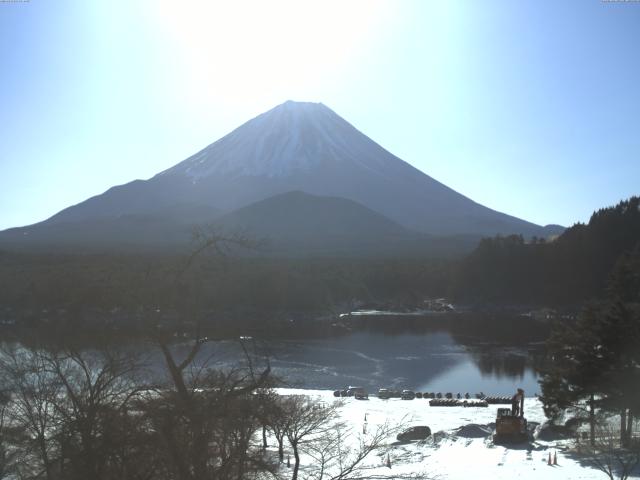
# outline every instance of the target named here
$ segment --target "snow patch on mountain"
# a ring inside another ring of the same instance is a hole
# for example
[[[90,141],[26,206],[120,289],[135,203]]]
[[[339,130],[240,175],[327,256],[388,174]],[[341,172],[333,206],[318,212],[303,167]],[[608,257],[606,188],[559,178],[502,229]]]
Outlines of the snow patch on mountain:
[[[177,165],[165,171],[161,175],[174,174],[183,175],[195,181],[214,175],[237,177],[238,176],[285,177],[312,170],[324,163],[338,163],[350,162],[375,173],[383,174],[385,159],[389,154],[377,144],[360,133],[351,125],[322,103],[298,102],[288,101],[249,121],[214,143]]]

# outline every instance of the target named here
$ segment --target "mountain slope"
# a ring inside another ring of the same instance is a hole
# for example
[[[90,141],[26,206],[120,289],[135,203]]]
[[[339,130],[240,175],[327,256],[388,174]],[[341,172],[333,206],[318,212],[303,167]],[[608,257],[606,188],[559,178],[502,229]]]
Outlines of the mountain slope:
[[[301,192],[287,192],[254,203],[223,215],[206,207],[185,206],[186,210],[177,208],[171,211],[174,215],[136,214],[52,223],[42,223],[35,226],[11,229],[0,233],[0,245],[14,249],[41,249],[80,253],[106,252],[170,251],[183,251],[192,249],[194,224],[230,237],[239,233],[251,240],[257,240],[260,246],[255,250],[240,249],[235,253],[242,255],[293,257],[305,256],[332,257],[401,256],[442,257],[457,256],[471,251],[481,238],[474,236],[435,237],[410,230],[355,202],[344,198],[315,196]],[[207,215],[207,222],[194,222],[195,215]]]
[[[414,234],[398,224],[377,213],[350,200],[336,197],[320,197],[297,191],[277,195],[241,208],[219,218],[215,223],[228,228],[245,228],[260,235],[278,238],[296,238],[303,239],[327,236],[398,236]]]
[[[408,228],[436,235],[487,235],[517,233],[528,235],[544,235],[542,227],[484,207],[459,194],[386,151],[324,105],[311,103],[286,102],[244,124],[219,140],[186,160],[146,181],[139,180],[117,187],[61,212],[49,219],[47,224],[152,212],[178,204],[208,205],[227,212],[285,192],[300,191],[315,195],[350,199]]]
[[[413,251],[426,250],[426,236],[409,230],[373,211],[355,202],[343,198],[314,196],[301,192],[288,192],[249,205],[221,217],[214,223],[217,228],[227,231],[243,231],[255,238],[266,240],[264,251],[274,253],[294,252],[308,254],[343,254],[349,252],[356,254],[390,253],[395,250],[408,248]]]
[[[188,204],[173,206],[146,213],[127,213],[116,216],[96,216],[85,218],[68,218],[63,221],[45,222],[26,227],[17,227],[0,232],[0,245],[23,248],[35,247],[40,248],[52,247],[65,250],[82,251],[108,250],[125,248],[138,250],[148,248],[173,248],[186,245],[192,238],[194,226],[203,223],[204,219],[209,222],[220,216],[220,212],[213,207],[200,205]]]

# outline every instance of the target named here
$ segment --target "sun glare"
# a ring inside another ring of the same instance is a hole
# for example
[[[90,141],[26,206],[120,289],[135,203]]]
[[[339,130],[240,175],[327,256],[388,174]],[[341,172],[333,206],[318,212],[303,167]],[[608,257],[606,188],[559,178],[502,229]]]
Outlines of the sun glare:
[[[256,97],[301,95],[331,81],[332,77],[340,75],[345,64],[353,60],[361,49],[366,47],[379,28],[382,20],[390,16],[389,5],[374,1],[334,1],[314,2],[298,1],[256,2],[244,1],[220,3],[197,1],[185,3],[168,0],[156,4],[157,21],[168,40],[168,53],[174,56],[183,67],[181,82],[191,85],[188,93],[192,100],[203,102],[228,102],[235,105],[256,102]]]

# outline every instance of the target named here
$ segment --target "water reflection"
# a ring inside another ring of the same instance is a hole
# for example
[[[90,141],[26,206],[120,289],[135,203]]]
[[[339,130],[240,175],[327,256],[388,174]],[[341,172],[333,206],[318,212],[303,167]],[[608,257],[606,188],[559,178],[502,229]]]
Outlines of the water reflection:
[[[342,336],[317,340],[275,341],[257,343],[254,350],[258,355],[269,358],[275,374],[284,379],[289,385],[310,388],[333,389],[349,385],[361,385],[373,390],[383,386],[400,389],[407,388],[425,391],[480,392],[499,394],[508,394],[518,386],[530,392],[538,391],[534,357],[540,353],[534,347],[460,344],[450,332],[388,334],[366,331]],[[235,366],[243,361],[243,352],[236,341],[210,342],[201,356],[213,355],[218,366],[225,368]]]
[[[482,391],[488,394],[509,394],[520,386],[530,394],[539,391],[536,371],[542,359],[542,342],[548,333],[538,325],[519,325],[515,329],[511,319],[483,319],[441,316],[434,319],[411,318],[407,319],[357,319],[358,325],[350,325],[352,332],[323,338],[290,340],[276,339],[244,341],[244,345],[259,362],[270,361],[273,373],[290,385],[307,388],[335,389],[350,385],[362,385],[373,391],[380,387],[461,393]],[[246,356],[239,340],[221,340],[205,343],[197,360],[213,359],[214,366],[227,369],[236,368],[245,364]],[[166,374],[163,359],[157,347],[150,343],[131,343],[118,347],[139,351],[147,357],[151,376]],[[178,357],[187,355],[191,347],[189,342],[172,345]]]

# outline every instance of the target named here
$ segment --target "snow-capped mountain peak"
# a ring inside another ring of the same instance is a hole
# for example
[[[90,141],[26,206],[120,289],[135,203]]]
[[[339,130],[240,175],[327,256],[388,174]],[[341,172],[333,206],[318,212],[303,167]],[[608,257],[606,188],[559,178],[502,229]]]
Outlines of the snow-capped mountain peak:
[[[212,175],[233,176],[284,177],[311,170],[325,162],[352,162],[368,169],[376,170],[375,158],[379,156],[380,147],[323,104],[319,103],[287,101],[247,122],[219,140],[162,174],[183,174],[195,182]]]
[[[520,233],[527,235],[545,235],[541,227],[484,207],[437,181],[390,153],[323,104],[288,101],[250,120],[201,151],[150,179],[115,187],[102,194],[64,210],[50,219],[48,223],[76,221],[99,218],[117,218],[131,214],[183,211],[188,206],[201,207],[227,213],[281,194],[297,191],[316,196],[341,198],[353,201],[409,229],[436,235],[486,235]]]

